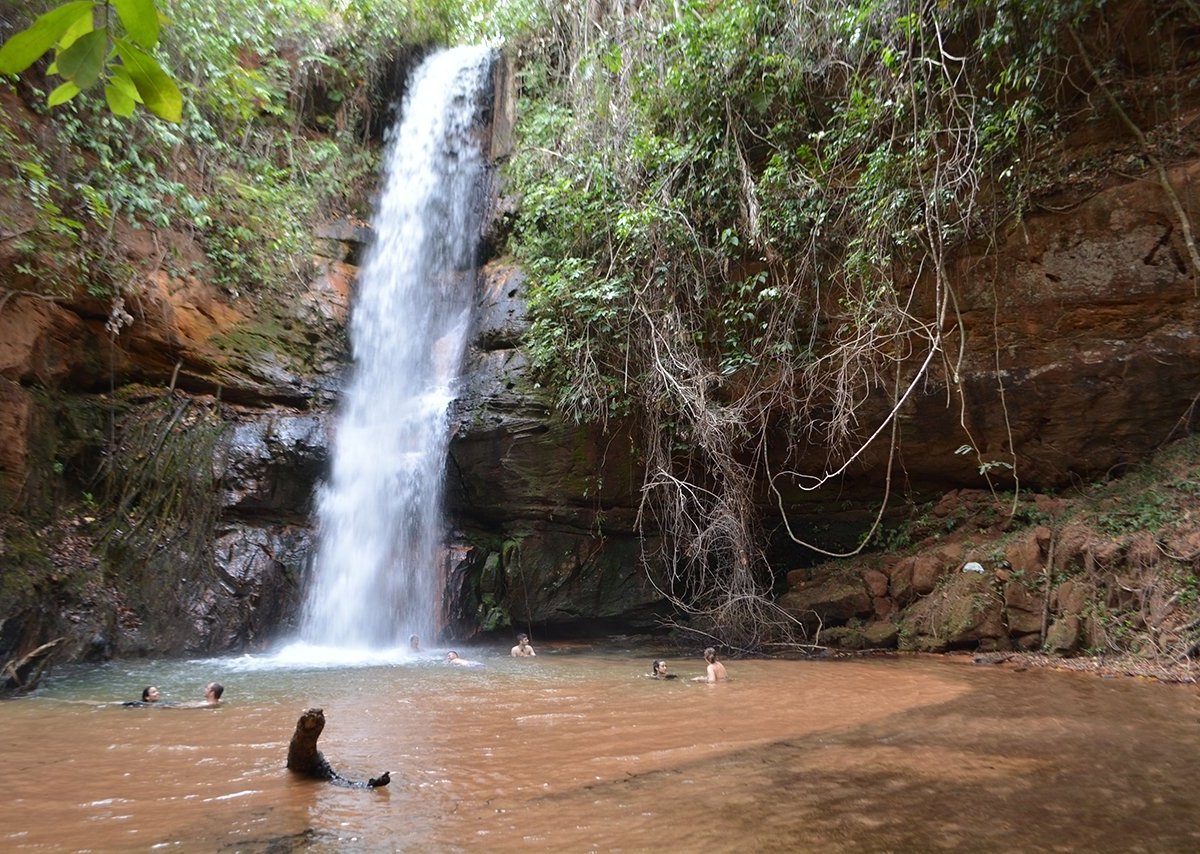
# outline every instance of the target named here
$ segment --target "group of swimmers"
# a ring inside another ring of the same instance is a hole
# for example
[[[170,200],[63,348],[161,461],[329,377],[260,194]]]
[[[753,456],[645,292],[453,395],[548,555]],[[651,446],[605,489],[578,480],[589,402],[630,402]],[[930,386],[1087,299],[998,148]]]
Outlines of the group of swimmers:
[[[702,676],[693,677],[692,681],[712,683],[724,681],[729,678],[724,664],[718,660],[715,648],[710,647],[705,649],[703,654],[706,665],[706,673]],[[510,652],[511,657],[531,657],[536,655],[527,634],[522,633],[517,636],[517,642]],[[664,659],[657,659],[652,662],[651,678],[668,680],[678,678],[675,674],[668,673],[668,662]],[[474,667],[482,666],[482,663],[461,657],[457,651],[449,650],[446,656],[447,662],[455,666]],[[414,634],[410,639],[410,649],[414,652],[420,652],[419,638]]]
[[[167,703],[161,702],[161,693],[159,688],[155,686],[148,686],[143,689],[140,701],[136,700],[126,702],[121,705],[128,707],[140,707],[155,706],[165,708],[210,708],[219,706],[225,688],[220,682],[209,682],[205,689],[204,701],[180,703]]]
[[[724,681],[729,678],[725,665],[718,660],[715,648],[709,647],[704,650],[704,659],[706,663],[706,675],[693,677],[692,681],[712,683]],[[663,659],[657,659],[652,662],[651,678],[668,680],[677,678],[677,676],[668,672],[668,662]]]
[[[531,644],[528,634],[522,633],[517,635],[517,644],[510,650],[510,655],[514,657],[534,657],[536,653]],[[449,650],[446,656],[447,662],[454,665],[472,667],[482,666],[481,662],[462,658],[456,650]],[[409,640],[409,648],[411,652],[416,653],[422,652],[418,635],[413,634]]]

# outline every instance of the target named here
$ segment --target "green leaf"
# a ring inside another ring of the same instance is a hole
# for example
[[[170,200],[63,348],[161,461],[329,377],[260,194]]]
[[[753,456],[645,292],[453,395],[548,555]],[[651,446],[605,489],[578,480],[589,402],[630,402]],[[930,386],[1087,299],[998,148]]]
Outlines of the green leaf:
[[[121,65],[117,65],[110,68],[111,78],[110,76],[109,85],[115,86],[128,97],[137,103],[144,103],[142,98],[129,74],[128,69]]]
[[[132,115],[136,108],[137,102],[131,97],[114,82],[110,81],[105,87],[105,97],[110,110],[115,116],[128,117]]]
[[[67,80],[52,91],[47,98],[47,105],[53,107],[66,102],[75,97],[81,90],[79,86],[71,80]]]
[[[180,121],[182,110],[182,97],[178,88],[171,78],[151,56],[123,39],[116,39],[115,43],[117,51],[147,109],[161,118],[171,121]]]
[[[58,54],[57,63],[60,75],[75,82],[82,90],[93,85],[99,78],[108,49],[108,28],[101,28],[80,37],[69,47]]]
[[[59,39],[56,46],[60,52],[68,48],[84,35],[94,30],[94,19],[92,15],[82,15],[70,26],[66,30]]]
[[[159,33],[159,19],[154,0],[111,0],[130,39],[148,49],[157,45]]]
[[[65,32],[82,16],[92,14],[93,0],[73,0],[38,17],[30,27],[12,36],[0,49],[0,73],[15,74],[24,70],[58,42]]]

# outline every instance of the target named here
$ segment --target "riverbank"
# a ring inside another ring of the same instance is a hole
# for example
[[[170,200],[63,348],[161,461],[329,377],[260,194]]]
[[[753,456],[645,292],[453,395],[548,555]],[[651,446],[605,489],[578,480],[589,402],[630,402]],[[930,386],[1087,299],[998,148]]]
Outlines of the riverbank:
[[[1004,652],[1000,653],[982,653],[969,656],[973,664],[1004,666],[1018,671],[1036,668],[1089,673],[1105,678],[1124,677],[1155,680],[1166,683],[1195,685],[1200,683],[1200,663],[1191,658],[1181,661],[1147,660],[1129,656],[1097,656],[1065,658],[1033,653]]]

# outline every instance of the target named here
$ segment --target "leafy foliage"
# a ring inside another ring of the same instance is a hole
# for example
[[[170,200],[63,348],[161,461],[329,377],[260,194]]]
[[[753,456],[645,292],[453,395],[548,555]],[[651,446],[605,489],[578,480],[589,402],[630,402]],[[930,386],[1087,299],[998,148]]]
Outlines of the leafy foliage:
[[[115,295],[137,280],[115,250],[116,236],[128,229],[167,228],[194,233],[207,256],[207,277],[235,295],[276,301],[307,275],[313,222],[334,215],[366,216],[376,159],[366,134],[376,114],[388,107],[376,102],[379,80],[408,47],[452,39],[467,22],[460,5],[442,0],[156,0],[126,0],[109,6],[97,0],[77,0],[37,14],[47,3],[13,13],[18,28],[24,14],[30,25],[6,42],[7,73],[27,67],[49,49],[60,54],[48,71],[70,76],[69,85],[87,83],[94,72],[107,88],[51,91],[50,110],[38,128],[7,111],[0,118],[0,158],[12,170],[0,179],[25,185],[38,210],[33,229],[17,228],[29,252],[23,268],[42,290],[54,292],[60,282],[86,278],[93,293]],[[94,58],[76,46],[106,14],[113,40],[97,73]],[[144,111],[119,121],[130,98],[156,113],[177,111],[173,123],[147,120]],[[40,65],[24,73],[25,86],[40,86]],[[180,95],[177,105],[163,76],[170,67]],[[167,26],[144,16],[156,6]]]
[[[47,104],[53,107],[64,103],[103,80],[106,103],[115,115],[131,116],[139,103],[161,118],[176,122],[181,118],[182,97],[175,82],[151,54],[159,39],[159,14],[153,0],[71,0],[42,14],[26,29],[12,36],[0,49],[0,74],[16,74],[22,72],[49,51],[54,50],[55,60],[50,67],[65,80],[48,95]],[[124,37],[117,35],[123,29]]]
[[[524,203],[514,229],[514,249],[530,271],[533,324],[527,343],[535,364],[564,412],[579,420],[637,419],[647,454],[644,518],[672,535],[661,559],[674,569],[669,589],[681,605],[718,626],[727,638],[747,623],[736,607],[770,588],[754,484],[766,481],[778,492],[813,490],[852,464],[872,441],[887,436],[905,399],[939,359],[952,379],[965,342],[954,336],[954,296],[946,276],[947,252],[1021,212],[1036,181],[1037,151],[1053,143],[1068,60],[1060,45],[1101,3],[1084,0],[973,0],[967,3],[866,0],[641,3],[636,17],[617,11],[602,19],[582,0],[557,9],[545,4],[543,36],[524,43],[522,145],[510,172]],[[870,399],[893,402],[883,423],[864,423],[861,404]],[[832,450],[822,469],[808,474],[798,463],[811,448]],[[1009,477],[1011,461],[979,461],[983,477]]]

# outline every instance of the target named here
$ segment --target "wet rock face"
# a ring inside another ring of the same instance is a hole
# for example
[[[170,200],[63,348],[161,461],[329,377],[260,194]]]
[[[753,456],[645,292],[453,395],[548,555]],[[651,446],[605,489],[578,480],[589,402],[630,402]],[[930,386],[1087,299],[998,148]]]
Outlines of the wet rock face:
[[[482,270],[475,313],[475,332],[452,415],[452,436],[448,464],[447,505],[453,531],[448,547],[447,611],[451,631],[460,638],[481,631],[533,626],[565,635],[598,631],[641,631],[657,628],[664,602],[641,568],[641,542],[634,529],[640,474],[633,460],[630,438],[560,421],[527,377],[527,362],[519,344],[526,327],[524,272],[496,261]]]
[[[215,548],[216,585],[208,588],[189,603],[188,609],[199,652],[259,651],[273,641],[294,631],[302,593],[301,583],[312,546],[311,531],[305,526],[284,524],[271,526],[233,526],[218,538]]]
[[[260,514],[300,521],[308,519],[314,486],[323,475],[328,461],[328,434],[332,416],[327,413],[301,413],[282,411],[241,420],[233,426],[228,443],[222,480],[225,485],[225,507],[239,514]]]
[[[15,548],[2,523],[17,520],[7,531],[29,531],[20,559],[21,595],[0,595],[0,618],[8,627],[0,646],[25,648],[61,635],[65,657],[100,659],[135,655],[206,654],[252,649],[290,632],[301,594],[301,581],[311,547],[308,516],[314,489],[326,467],[328,416],[305,407],[330,403],[342,365],[323,352],[338,349],[337,339],[313,348],[312,364],[324,367],[325,373],[297,374],[294,352],[285,359],[271,351],[271,339],[263,337],[258,355],[225,358],[212,343],[245,320],[212,289],[192,280],[174,280],[157,273],[143,281],[129,320],[115,333],[106,330],[107,307],[86,296],[74,301],[52,301],[17,293],[6,297],[0,316],[0,508],[14,514],[0,520],[0,555]],[[194,393],[201,408],[222,414],[229,427],[214,464],[217,522],[204,548],[170,542],[141,555],[122,547],[120,536],[103,546],[104,528],[114,508],[105,507],[106,487],[97,477],[108,450],[112,420],[137,413],[142,406],[172,398],[180,406]],[[345,292],[321,279],[296,304],[297,317],[310,316],[323,335],[345,321]],[[76,539],[90,561],[74,560]]]
[[[959,312],[947,332],[957,358],[961,328],[967,343],[957,386],[950,385],[943,364],[936,363],[903,412],[899,453],[908,490],[920,502],[952,490],[984,487],[979,461],[1015,461],[1024,489],[1058,488],[1136,461],[1187,426],[1200,380],[1200,310],[1184,245],[1162,187],[1147,179],[1112,186],[1075,205],[1030,216],[985,251],[965,250],[951,267]],[[461,535],[455,546],[500,555],[496,542],[515,536],[546,544],[527,604],[502,596],[484,609],[492,622],[527,614],[547,625],[580,624],[595,606],[586,598],[564,607],[566,579],[579,569],[578,552],[558,539],[568,533],[592,542],[598,551],[588,571],[618,575],[596,582],[603,589],[619,589],[620,560],[605,562],[604,554],[626,551],[633,537],[640,480],[630,435],[560,423],[527,379],[518,337],[524,328],[523,279],[518,270],[495,263],[484,270],[478,328],[454,421],[448,500],[451,516]],[[889,617],[920,601],[962,565],[961,554],[924,555],[880,570],[890,586],[884,595],[875,575],[851,593],[790,588],[797,612],[818,604],[832,622]],[[792,525],[830,525],[833,503],[863,498],[861,513],[845,515],[845,528],[863,529],[881,495],[887,452],[882,441],[827,494],[790,491],[779,481]],[[1027,635],[1041,617],[1033,603],[1011,602],[1006,629],[991,609],[948,615],[935,636],[952,646],[977,643],[986,633]],[[1200,209],[1200,160],[1172,172],[1173,185],[1187,209]],[[650,587],[609,612],[632,624],[662,601]],[[772,551],[779,570],[807,559],[785,542]],[[864,404],[862,423],[879,423],[889,402],[881,398]],[[954,454],[963,443],[965,423],[979,456]],[[1054,629],[1063,648],[1076,641],[1072,625]],[[764,520],[777,518],[777,508],[763,506]],[[825,448],[813,448],[813,460],[824,460]],[[914,306],[932,319],[933,305]],[[1025,552],[1046,548],[1037,542],[1024,546]],[[925,636],[913,625],[904,637]],[[1003,589],[987,594],[1003,604]],[[930,625],[941,617],[927,614],[920,618]]]
[[[189,598],[186,609],[195,647],[188,652],[220,652],[258,649],[295,631],[313,544],[313,533],[309,525],[312,495],[327,466],[329,415],[281,411],[237,422],[229,436],[222,473],[224,514],[212,556],[217,583],[203,586]]]

